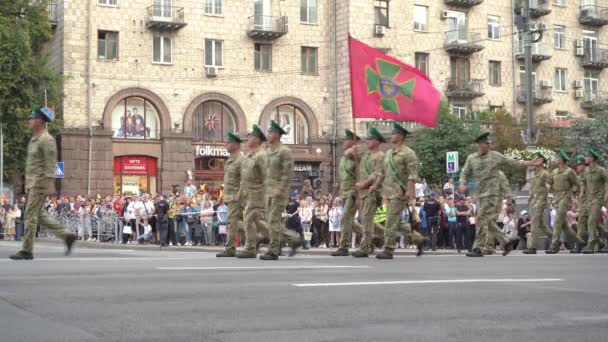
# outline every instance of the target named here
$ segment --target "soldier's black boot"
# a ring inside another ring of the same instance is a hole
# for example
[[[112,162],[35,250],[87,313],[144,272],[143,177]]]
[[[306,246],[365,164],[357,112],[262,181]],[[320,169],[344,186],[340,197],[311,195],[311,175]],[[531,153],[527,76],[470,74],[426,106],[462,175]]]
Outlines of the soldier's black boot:
[[[280,258],[276,255],[271,253],[267,253],[262,255],[258,258],[261,260],[277,260]]]
[[[225,257],[236,257],[236,251],[232,250],[226,250],[222,252],[216,254],[216,257],[220,258]]]
[[[301,239],[297,239],[297,240],[290,244],[290,248],[289,257],[292,257],[296,255],[298,248],[300,248],[303,244],[302,240]]]
[[[555,245],[557,246],[552,246],[547,250],[544,252],[547,254],[558,254],[560,249],[560,245]]]
[[[393,259],[393,254],[394,250],[391,248],[386,248],[385,246],[385,248],[383,251],[376,255],[377,260],[378,259],[385,260]]]
[[[76,239],[76,235],[74,234],[68,234],[65,239],[66,249],[65,254],[66,256],[70,255],[73,247],[73,245]]]
[[[369,254],[364,252],[360,250],[358,250],[356,251],[351,253],[351,257],[352,256],[356,258],[366,258],[370,255]]]
[[[337,250],[331,253],[331,256],[348,256],[350,255],[348,249],[342,248],[338,248]]]
[[[528,249],[523,251],[523,254],[537,254],[537,252],[536,248],[530,248]]]
[[[34,258],[33,254],[28,252],[22,251],[20,251],[15,254],[10,256],[9,258],[13,260],[33,260]]]
[[[468,257],[483,257],[484,255],[481,251],[481,250],[477,248],[478,249],[474,249],[470,252],[467,252],[466,255]]]
[[[574,254],[580,254],[582,251],[585,244],[582,244],[576,243],[574,248],[571,249],[569,253]]]
[[[510,240],[505,244],[503,248],[503,252],[502,254],[503,256],[507,256],[513,249],[514,244],[515,240]]]
[[[422,238],[416,245],[417,247],[417,251],[416,256],[418,257],[422,255],[424,251],[424,246],[427,240],[426,238]],[[460,249],[458,249],[458,253],[460,253]]]

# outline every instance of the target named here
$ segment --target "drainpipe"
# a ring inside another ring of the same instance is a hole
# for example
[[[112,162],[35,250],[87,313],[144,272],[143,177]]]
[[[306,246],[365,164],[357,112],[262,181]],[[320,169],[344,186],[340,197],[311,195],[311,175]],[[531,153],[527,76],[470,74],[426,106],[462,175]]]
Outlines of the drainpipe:
[[[515,121],[517,113],[516,114],[517,107],[517,103],[516,99],[517,95],[517,88],[516,81],[518,73],[518,68],[515,56],[516,54],[516,45],[515,40],[516,40],[515,36],[513,32],[515,25],[515,17],[514,13],[515,5],[515,0],[511,0],[512,29],[511,39],[512,47],[512,80],[513,78],[512,86],[512,90],[513,94],[512,99],[512,116]]]
[[[92,16],[92,6],[91,4],[93,0],[88,0],[87,13],[87,83],[87,108],[89,141],[88,152],[88,164],[87,187],[87,195],[91,195],[92,162],[92,89],[92,52],[91,54],[92,46],[91,24]]]
[[[337,66],[338,68],[337,45],[337,0],[333,0],[333,19],[334,23],[333,46],[334,81],[333,90],[333,135],[331,145],[332,143],[332,178],[333,182],[332,187],[332,192],[336,182],[337,156],[336,152],[338,125],[337,127],[338,111],[338,106],[337,101],[338,97],[337,93],[338,81],[337,79],[338,75]]]

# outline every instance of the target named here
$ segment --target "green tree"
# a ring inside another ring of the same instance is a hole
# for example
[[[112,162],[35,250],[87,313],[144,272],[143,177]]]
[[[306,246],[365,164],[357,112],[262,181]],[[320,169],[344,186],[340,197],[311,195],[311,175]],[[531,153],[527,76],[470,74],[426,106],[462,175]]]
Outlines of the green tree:
[[[585,153],[588,148],[592,148],[599,152],[603,157],[602,161],[606,167],[608,164],[608,108],[602,108],[601,110],[593,112],[593,119],[583,119],[575,121],[570,128],[568,128],[563,136],[563,140],[562,145],[568,147],[569,152],[581,153]]]
[[[61,82],[61,76],[48,65],[46,56],[43,50],[43,45],[50,40],[52,34],[47,11],[48,0],[0,0],[0,120],[4,129],[4,139],[5,175],[7,179],[13,179],[23,174],[27,145],[30,135],[28,120],[32,104],[36,103],[44,104],[44,91],[46,88],[49,100],[48,105],[54,107],[58,105]],[[55,121],[51,128],[51,132],[55,131],[60,121]]]

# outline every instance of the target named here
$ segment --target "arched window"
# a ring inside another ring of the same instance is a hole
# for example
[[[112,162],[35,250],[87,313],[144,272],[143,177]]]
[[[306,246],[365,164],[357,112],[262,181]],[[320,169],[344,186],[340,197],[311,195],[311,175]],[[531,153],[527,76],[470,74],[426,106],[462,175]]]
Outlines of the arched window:
[[[112,129],[114,138],[135,139],[159,139],[160,124],[158,112],[154,105],[144,98],[138,97],[128,97],[119,101],[112,112]]]
[[[236,132],[237,130],[234,114],[231,109],[222,102],[214,101],[206,101],[198,106],[194,111],[193,118],[192,132],[194,141],[200,141],[223,142],[225,139],[228,131]]]
[[[270,120],[274,120],[284,129],[287,134],[284,135],[281,140],[285,144],[308,144],[308,123],[300,109],[292,105],[281,105],[274,108],[270,111],[270,115],[266,115],[261,124],[266,130],[270,125]]]

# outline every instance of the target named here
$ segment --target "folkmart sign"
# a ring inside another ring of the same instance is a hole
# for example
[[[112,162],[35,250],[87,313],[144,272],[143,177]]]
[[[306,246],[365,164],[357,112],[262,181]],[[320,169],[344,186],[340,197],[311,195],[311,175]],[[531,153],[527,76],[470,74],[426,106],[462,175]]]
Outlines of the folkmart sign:
[[[196,157],[229,157],[229,154],[225,147],[221,147],[205,145],[201,146],[202,145],[196,145],[194,153]]]

